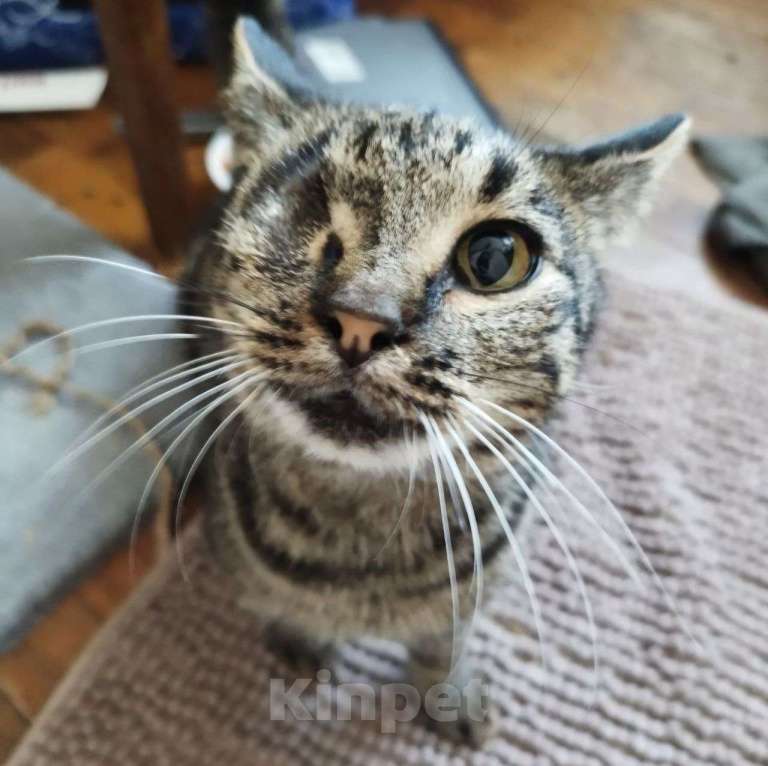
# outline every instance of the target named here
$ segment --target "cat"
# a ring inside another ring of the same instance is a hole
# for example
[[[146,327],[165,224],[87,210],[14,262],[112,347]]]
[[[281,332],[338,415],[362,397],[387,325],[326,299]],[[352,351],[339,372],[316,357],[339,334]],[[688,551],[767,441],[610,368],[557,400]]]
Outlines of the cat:
[[[228,120],[236,147],[234,186],[210,235],[191,257],[183,305],[230,325],[196,342],[195,355],[216,354],[226,362],[225,382],[218,387],[216,440],[206,466],[206,533],[217,558],[282,645],[322,661],[328,647],[359,636],[377,636],[402,642],[410,651],[413,684],[423,692],[448,678],[462,694],[449,734],[480,744],[492,729],[492,714],[470,715],[476,673],[465,650],[475,615],[506,573],[525,572],[524,544],[534,485],[545,470],[528,449],[531,429],[541,427],[574,380],[597,318],[602,293],[598,254],[625,235],[648,206],[659,177],[686,143],[688,119],[677,114],[585,148],[543,147],[431,113],[347,105],[318,93],[254,21],[240,19],[234,32],[234,70],[226,96]]]

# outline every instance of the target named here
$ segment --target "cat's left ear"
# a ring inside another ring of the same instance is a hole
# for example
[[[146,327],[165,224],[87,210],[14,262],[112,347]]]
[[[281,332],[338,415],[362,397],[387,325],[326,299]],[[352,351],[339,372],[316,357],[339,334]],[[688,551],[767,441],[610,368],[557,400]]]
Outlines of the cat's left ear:
[[[659,179],[687,144],[691,121],[683,114],[673,114],[627,132],[584,147],[575,149],[545,148],[538,151],[546,172],[551,178],[554,188],[562,190],[567,199],[568,207],[576,212],[578,229],[588,236],[591,245],[598,249],[627,237],[631,232],[634,224],[649,208]]]
[[[256,150],[262,155],[269,154],[271,145],[280,143],[281,136],[289,129],[299,114],[308,104],[321,98],[319,88],[307,75],[300,71],[286,50],[269,36],[253,18],[241,17],[236,22],[233,33],[233,72],[225,97],[228,122],[239,148]]]

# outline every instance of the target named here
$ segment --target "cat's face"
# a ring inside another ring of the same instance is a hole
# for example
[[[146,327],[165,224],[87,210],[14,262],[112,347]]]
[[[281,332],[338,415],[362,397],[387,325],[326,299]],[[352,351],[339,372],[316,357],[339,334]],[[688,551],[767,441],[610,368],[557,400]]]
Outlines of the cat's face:
[[[293,97],[252,60],[241,36],[239,67],[231,90],[233,123],[239,147],[237,181],[218,235],[220,247],[206,259],[201,272],[207,285],[238,300],[213,302],[215,316],[240,323],[247,331],[227,340],[228,347],[247,356],[270,384],[260,403],[259,418],[271,418],[282,437],[320,457],[374,470],[399,469],[419,446],[420,416],[458,413],[457,399],[495,401],[535,423],[541,421],[572,381],[591,328],[600,291],[595,254],[630,224],[657,175],[682,143],[683,119],[673,117],[623,139],[581,152],[534,149],[501,134],[486,135],[470,126],[430,115],[333,106]]]

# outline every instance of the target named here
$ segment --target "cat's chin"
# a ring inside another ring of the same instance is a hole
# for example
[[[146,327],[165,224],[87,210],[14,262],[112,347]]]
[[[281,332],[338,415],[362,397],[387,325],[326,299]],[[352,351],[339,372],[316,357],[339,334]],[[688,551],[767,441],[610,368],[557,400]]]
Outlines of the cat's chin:
[[[375,413],[358,400],[349,390],[323,396],[298,394],[294,400],[308,421],[312,429],[324,437],[346,445],[374,446],[379,443],[402,439],[405,425],[401,420]]]
[[[405,438],[411,433],[409,425],[398,419],[392,419],[372,413],[349,392],[310,396],[298,390],[288,391],[284,388],[269,395],[269,409],[276,431],[280,438],[303,449],[310,455],[324,461],[340,463],[364,471],[378,473],[399,472],[409,467],[414,459],[423,459],[426,448]]]

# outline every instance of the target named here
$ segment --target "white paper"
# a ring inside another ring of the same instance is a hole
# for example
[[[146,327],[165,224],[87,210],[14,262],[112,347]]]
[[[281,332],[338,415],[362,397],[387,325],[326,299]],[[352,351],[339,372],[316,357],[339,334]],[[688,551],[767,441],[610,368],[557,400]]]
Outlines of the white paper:
[[[52,111],[86,109],[94,107],[103,93],[107,79],[107,71],[102,66],[76,69],[12,72],[0,74],[0,112]]]
[[[355,82],[363,82],[366,77],[364,67],[348,44],[342,38],[309,38],[303,43],[304,51],[323,77],[330,83]]]

